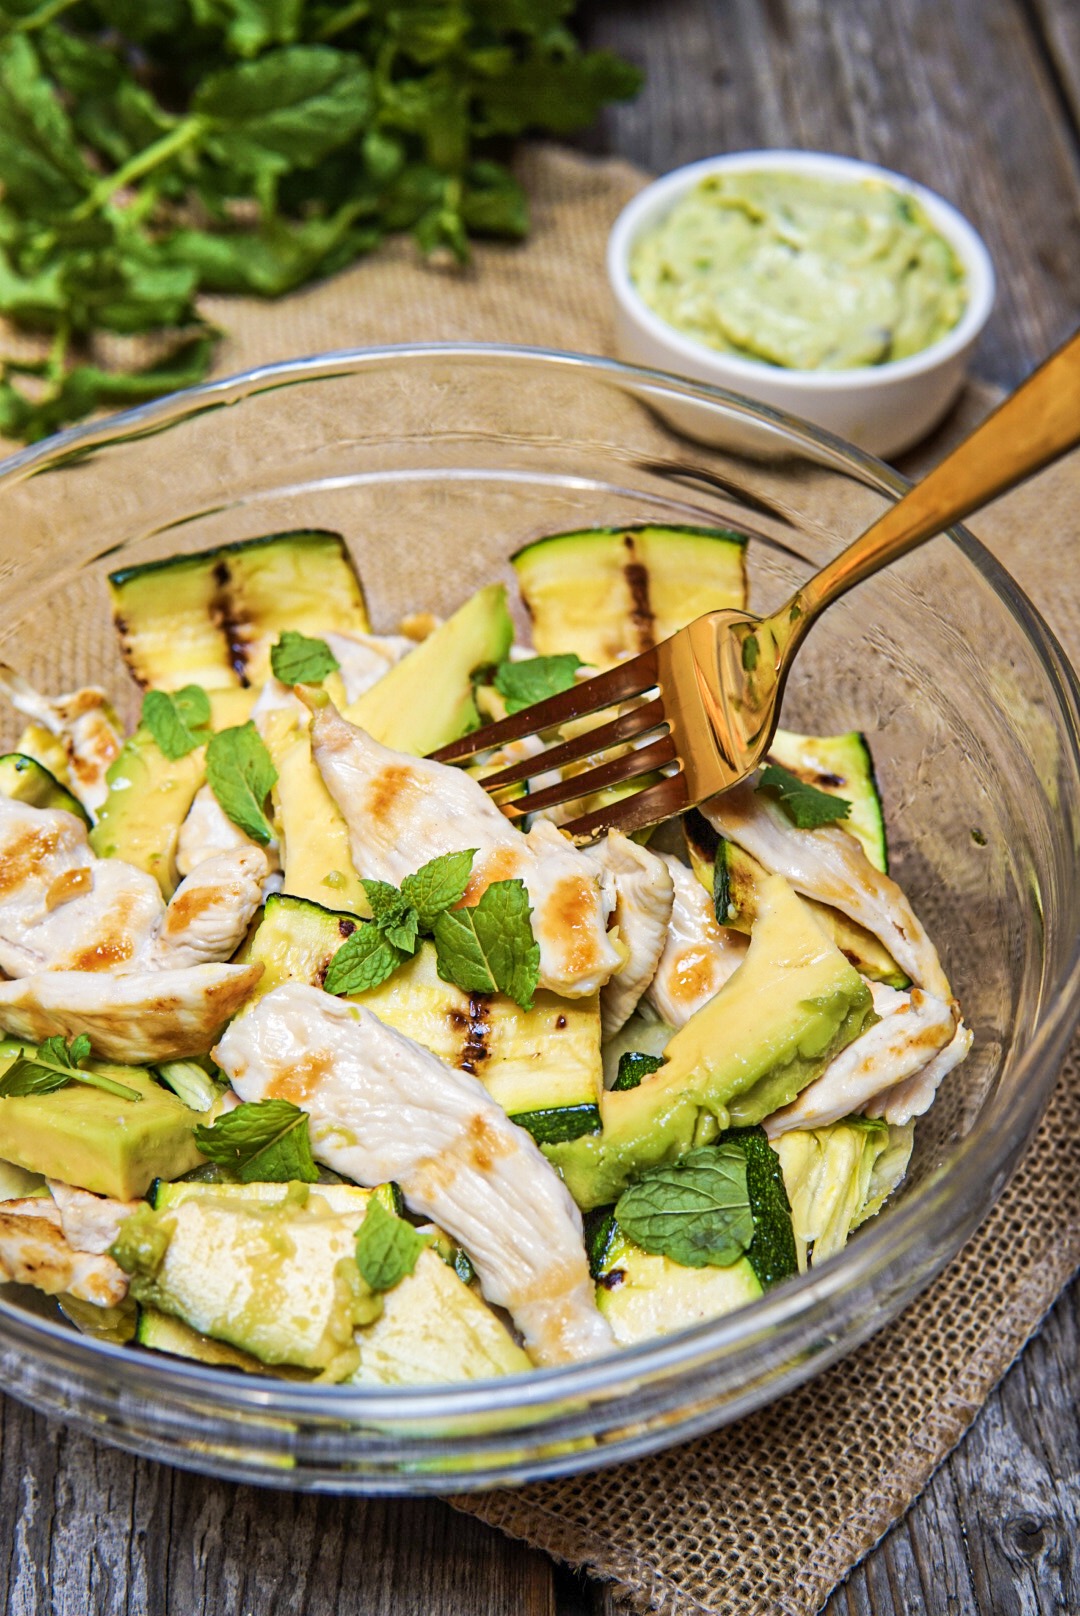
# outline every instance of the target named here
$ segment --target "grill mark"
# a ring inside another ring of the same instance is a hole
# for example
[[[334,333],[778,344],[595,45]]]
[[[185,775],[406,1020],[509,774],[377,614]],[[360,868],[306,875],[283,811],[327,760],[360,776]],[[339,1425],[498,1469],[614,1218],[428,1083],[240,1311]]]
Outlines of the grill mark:
[[[609,1291],[614,1289],[624,1282],[626,1276],[624,1269],[614,1268],[608,1272],[599,1276],[598,1283]]]
[[[323,988],[334,955],[329,955],[320,962],[317,969],[315,985]],[[343,918],[338,920],[338,930],[341,937],[345,940],[355,932],[357,923],[351,920]]]
[[[243,688],[248,688],[250,684],[247,674],[248,644],[243,634],[244,623],[236,614],[231,594],[232,575],[226,562],[220,560],[214,567],[212,576],[216,588],[209,604],[209,614],[212,622],[225,638],[230,665],[236,673]]]
[[[487,996],[472,993],[469,998],[469,1006],[465,1040],[459,1065],[460,1069],[474,1076],[478,1067],[489,1058],[491,1053],[488,1041],[490,1030],[489,1016],[490,1012]]]
[[[633,538],[628,534],[622,539],[627,555],[623,570],[630,597],[630,622],[637,642],[636,649],[640,653],[651,648],[655,643],[655,615],[651,607],[648,570],[638,559]]]

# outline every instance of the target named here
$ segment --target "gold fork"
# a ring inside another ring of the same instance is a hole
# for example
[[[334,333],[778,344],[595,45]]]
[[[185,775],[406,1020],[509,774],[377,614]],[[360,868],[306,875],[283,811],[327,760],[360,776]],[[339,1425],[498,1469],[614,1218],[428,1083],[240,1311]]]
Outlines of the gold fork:
[[[616,755],[543,789],[499,805],[513,819],[639,780],[641,788],[562,826],[581,841],[610,828],[630,833],[693,806],[741,781],[760,763],[773,736],[786,677],[797,650],[817,617],[847,590],[1027,478],[1080,442],[1080,331],[1041,366],[968,437],[845,550],[797,590],[781,608],[766,618],[732,610],[710,612],[644,653],[570,689],[472,733],[431,755],[448,764],[634,702],[609,720],[482,777],[484,787],[492,793],[618,747]],[[645,783],[658,770],[663,778]]]

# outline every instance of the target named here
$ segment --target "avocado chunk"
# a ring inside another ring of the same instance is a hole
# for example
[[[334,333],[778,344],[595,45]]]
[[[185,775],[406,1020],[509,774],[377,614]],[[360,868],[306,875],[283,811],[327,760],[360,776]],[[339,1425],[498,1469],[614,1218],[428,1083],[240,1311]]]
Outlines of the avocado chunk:
[[[533,1364],[499,1318],[433,1249],[422,1251],[412,1274],[384,1294],[381,1317],[356,1332],[361,1362],[349,1381],[361,1385],[425,1385],[481,1379],[531,1371]]]
[[[142,1094],[139,1102],[119,1098],[77,1082],[50,1094],[0,1097],[0,1151],[5,1159],[31,1172],[122,1200],[144,1196],[154,1179],[178,1177],[199,1165],[203,1159],[194,1142],[193,1127],[203,1118],[158,1084],[146,1070],[91,1061],[88,1069],[110,1075]],[[11,1064],[21,1045],[2,1044],[4,1067]]]
[[[823,1071],[834,1055],[859,1035],[874,1014],[868,985],[819,927],[810,911],[781,876],[772,876],[763,883],[759,913],[745,959],[721,990],[670,1038],[664,1050],[666,1064],[631,1090],[607,1090],[601,1100],[602,1132],[544,1148],[580,1206],[587,1209],[617,1200],[624,1188],[649,1167],[675,1160],[728,1125],[751,1126],[794,1098]]]
[[[261,730],[278,776],[272,791],[275,820],[282,843],[283,891],[288,895],[362,915],[370,915],[370,908],[353,863],[346,824],[313,759],[307,724],[295,710],[284,708],[268,713]]]
[[[166,900],[171,897],[178,883],[176,853],[180,828],[205,777],[205,750],[202,746],[173,761],[160,750],[147,727],[140,725],[126,742],[106,773],[108,792],[88,841],[99,858],[118,857],[154,876]]]
[[[122,1224],[111,1254],[131,1277],[131,1293],[142,1304],[177,1317],[198,1332],[238,1348],[268,1364],[287,1364],[324,1371],[329,1379],[341,1379],[355,1368],[354,1328],[378,1315],[380,1303],[362,1280],[355,1258],[356,1235],[366,1208],[334,1213],[324,1198],[304,1185],[293,1185],[277,1203],[210,1193],[191,1196],[164,1210],[139,1209]]]
[[[473,693],[473,671],[501,661],[508,653],[514,635],[503,584],[493,584],[479,590],[456,612],[345,710],[344,717],[383,744],[419,757],[428,754],[478,726],[479,718]]]

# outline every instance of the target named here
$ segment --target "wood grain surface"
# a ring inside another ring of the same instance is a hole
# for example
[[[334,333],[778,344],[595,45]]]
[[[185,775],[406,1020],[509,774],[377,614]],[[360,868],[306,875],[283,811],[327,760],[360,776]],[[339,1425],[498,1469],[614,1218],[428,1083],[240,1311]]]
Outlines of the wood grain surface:
[[[581,17],[588,42],[618,49],[646,68],[648,85],[636,104],[608,111],[585,144],[659,170],[723,150],[792,145],[853,153],[907,172],[953,200],[985,236],[1000,274],[999,303],[977,359],[982,374],[1008,386],[1075,325],[1080,311],[1080,0],[593,0]],[[0,1607],[11,1616],[458,1616],[608,1616],[605,1590],[439,1504],[304,1498],[207,1481],[113,1452],[7,1401],[0,1403],[0,1493],[10,1525],[0,1557]],[[1076,1616],[1080,1609],[1080,1282],[1071,1287],[923,1496],[829,1602],[828,1616]]]

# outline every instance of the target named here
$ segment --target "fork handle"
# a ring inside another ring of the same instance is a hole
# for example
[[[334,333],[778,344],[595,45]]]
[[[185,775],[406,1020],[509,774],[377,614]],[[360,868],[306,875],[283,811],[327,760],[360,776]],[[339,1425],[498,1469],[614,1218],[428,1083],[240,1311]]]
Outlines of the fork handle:
[[[1028,478],[1080,442],[1080,334],[1076,333],[1034,372],[978,428],[841,553],[804,584],[793,600],[803,608],[802,628],[835,599],[888,564]]]

